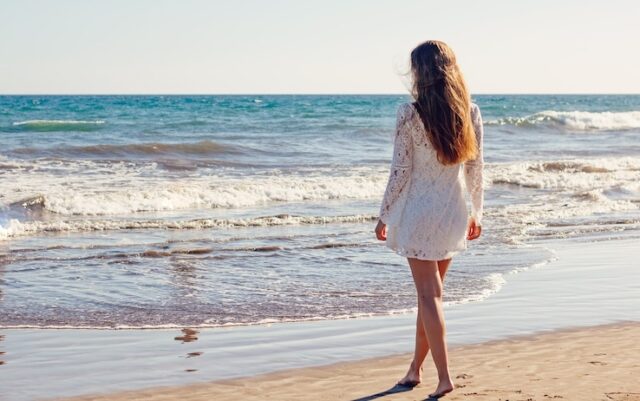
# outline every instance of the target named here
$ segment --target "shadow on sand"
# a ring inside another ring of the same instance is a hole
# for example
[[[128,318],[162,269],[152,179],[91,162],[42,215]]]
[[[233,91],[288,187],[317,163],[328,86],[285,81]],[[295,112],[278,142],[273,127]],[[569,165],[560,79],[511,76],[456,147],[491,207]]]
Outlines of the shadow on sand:
[[[368,401],[394,394],[400,393],[413,390],[413,387],[404,386],[396,384],[391,388],[387,390],[380,392],[367,396],[351,400],[354,401]],[[432,397],[428,396],[422,401],[437,401],[443,397]]]
[[[391,388],[387,390],[363,397],[352,400],[353,401],[364,401],[375,400],[375,399],[394,394],[413,390],[413,388],[411,387],[399,385],[396,384]]]

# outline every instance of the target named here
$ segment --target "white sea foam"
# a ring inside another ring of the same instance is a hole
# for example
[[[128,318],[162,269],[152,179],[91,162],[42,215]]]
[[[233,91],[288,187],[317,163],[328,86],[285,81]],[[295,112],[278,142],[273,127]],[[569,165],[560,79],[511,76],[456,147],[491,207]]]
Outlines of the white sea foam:
[[[503,275],[499,273],[492,273],[482,278],[487,286],[478,294],[464,298],[460,301],[450,303],[453,304],[465,304],[465,303],[481,301],[500,291],[500,290],[506,282],[506,281]]]
[[[635,158],[600,158],[595,159],[525,162],[492,164],[487,170],[486,179],[491,185],[520,187],[527,191],[526,202],[510,203],[486,210],[487,219],[508,222],[504,227],[507,242],[519,244],[538,233],[551,223],[602,214],[637,212],[640,202],[640,161]]]
[[[7,204],[41,196],[43,200],[42,205],[46,210],[62,215],[119,215],[147,211],[168,211],[189,209],[233,208],[263,205],[275,202],[292,202],[334,200],[373,199],[381,197],[388,175],[386,168],[347,168],[283,174],[275,171],[271,174],[232,177],[219,174],[192,176],[176,179],[158,177],[153,165],[133,165],[123,162],[106,165],[85,161],[67,163],[52,161],[35,161],[31,164],[21,161],[21,168],[5,173],[5,178],[0,184],[1,199]],[[640,159],[628,158],[611,158],[487,164],[485,182],[488,189],[492,185],[507,184],[529,188],[560,191],[567,196],[591,196],[594,201],[606,201],[611,191],[616,191],[615,200],[633,200],[637,196],[640,179]]]
[[[105,120],[52,120],[45,119],[41,120],[30,120],[14,122],[12,124],[13,130],[21,131],[44,132],[67,131],[92,131],[101,129],[105,126],[106,122]]]
[[[0,219],[0,241],[3,240],[25,234],[27,232],[23,223],[16,219]]]
[[[361,215],[320,217],[316,216],[275,216],[257,219],[214,219],[173,221],[168,219],[148,220],[136,218],[136,211],[174,211],[188,209],[198,209],[252,207],[280,202],[380,199],[388,176],[387,168],[341,168],[282,174],[276,171],[245,176],[231,176],[220,173],[209,176],[195,175],[173,179],[158,176],[153,166],[128,164],[123,162],[105,165],[89,161],[63,162],[38,160],[33,162],[21,161],[21,168],[4,172],[4,178],[0,183],[0,202],[30,209],[41,209],[58,214],[58,220],[22,222],[15,220],[0,221],[0,239],[47,231],[94,231],[98,230],[206,228],[280,224],[310,224],[363,221],[374,217]],[[510,185],[532,189],[536,195],[530,202],[510,204],[486,212],[489,218],[505,218],[532,226],[541,221],[602,213],[637,209],[640,198],[640,161],[635,158],[600,158],[598,159],[539,161],[487,164],[485,179],[488,194],[492,185]],[[68,216],[97,216],[84,219]]]
[[[640,128],[640,111],[618,112],[596,112],[574,111],[544,111],[520,118],[512,117],[486,121],[487,125],[515,125],[519,126],[534,125],[540,125],[555,126],[571,130],[584,131],[626,130]]]
[[[487,179],[490,184],[510,184],[530,188],[560,190],[567,194],[574,194],[578,192],[609,189],[617,185],[630,185],[640,180],[640,159],[628,157],[604,158],[592,159],[509,163],[493,164],[487,170]]]
[[[330,216],[305,216],[279,215],[254,218],[169,220],[158,219],[152,220],[115,220],[103,219],[97,220],[41,221],[31,221],[22,223],[15,219],[10,220],[5,229],[0,225],[0,240],[15,237],[45,232],[67,232],[144,229],[156,229],[160,230],[173,229],[195,229],[253,227],[324,224],[341,223],[356,223],[373,221],[378,216],[374,214],[360,214],[356,215]]]
[[[53,126],[58,125],[62,126],[69,125],[99,125],[106,124],[106,120],[48,120],[45,119],[41,120],[30,120],[15,122],[13,122],[12,126],[31,126],[35,127],[40,126]]]
[[[369,198],[380,194],[383,183],[381,178],[371,177],[343,177],[277,177],[238,179],[218,179],[208,183],[204,179],[196,182],[147,184],[136,188],[131,188],[74,192],[62,191],[45,194],[45,208],[55,213],[67,215],[98,215],[121,214],[145,211],[166,211],[184,209],[219,208],[233,208],[258,205],[273,202],[294,202],[314,200],[347,199],[358,199]]]
[[[7,204],[42,195],[44,209],[62,215],[117,215],[148,211],[168,211],[188,209],[233,208],[261,205],[276,202],[290,202],[373,198],[381,196],[388,174],[387,169],[355,168],[329,169],[282,174],[278,171],[233,177],[222,173],[175,178],[159,177],[154,165],[136,165],[124,162],[114,163],[106,165],[89,161],[67,162],[37,160],[30,164],[22,162],[23,167],[6,173],[5,179],[0,182],[0,200]],[[25,174],[24,170],[30,170],[31,174]]]

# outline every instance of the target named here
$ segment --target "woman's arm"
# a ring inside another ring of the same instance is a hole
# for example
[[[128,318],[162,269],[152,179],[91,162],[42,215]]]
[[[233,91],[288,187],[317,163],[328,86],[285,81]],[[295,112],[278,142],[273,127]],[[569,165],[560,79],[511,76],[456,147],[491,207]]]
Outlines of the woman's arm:
[[[477,159],[464,162],[464,175],[466,187],[471,199],[472,207],[472,217],[475,221],[476,225],[480,226],[483,212],[484,191],[483,182],[483,169],[484,165],[483,154],[483,126],[481,114],[477,105],[473,104],[471,112],[472,119],[477,141],[478,149]]]
[[[410,176],[412,164],[412,147],[413,143],[408,123],[412,113],[411,105],[405,103],[400,106],[397,113],[393,155],[390,173],[379,214],[379,219],[384,223],[394,202],[398,198],[405,186]]]

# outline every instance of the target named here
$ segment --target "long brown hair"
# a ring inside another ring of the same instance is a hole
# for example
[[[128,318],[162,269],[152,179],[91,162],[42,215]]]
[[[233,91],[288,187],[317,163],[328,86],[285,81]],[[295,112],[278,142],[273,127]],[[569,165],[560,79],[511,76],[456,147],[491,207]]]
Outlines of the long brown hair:
[[[470,96],[462,74],[457,64],[455,56],[451,48],[441,41],[430,40],[418,45],[411,53],[411,69],[413,77],[412,93],[416,108],[425,127],[429,140],[436,151],[440,162],[446,165],[452,165],[476,158],[478,149],[471,116],[471,107]]]

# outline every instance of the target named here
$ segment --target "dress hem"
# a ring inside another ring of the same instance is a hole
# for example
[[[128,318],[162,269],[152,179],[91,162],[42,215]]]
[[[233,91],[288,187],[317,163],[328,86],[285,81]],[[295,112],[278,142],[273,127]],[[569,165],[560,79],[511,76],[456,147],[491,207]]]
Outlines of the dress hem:
[[[443,255],[441,254],[433,257],[429,256],[421,255],[419,256],[414,253],[416,252],[410,252],[403,249],[387,245],[387,247],[394,251],[394,252],[400,256],[422,260],[432,260],[437,261],[449,259],[455,256],[466,249],[466,248],[455,250],[449,251]]]

